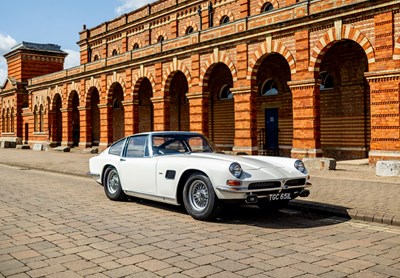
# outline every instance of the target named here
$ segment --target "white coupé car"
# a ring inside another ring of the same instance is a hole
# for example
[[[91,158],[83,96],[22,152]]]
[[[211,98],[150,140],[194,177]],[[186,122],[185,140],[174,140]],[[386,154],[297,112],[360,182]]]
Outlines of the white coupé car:
[[[184,205],[188,213],[195,219],[205,220],[214,218],[221,210],[223,203],[238,203],[257,204],[260,208],[277,209],[284,207],[291,200],[297,197],[307,197],[309,193],[308,187],[310,186],[308,173],[302,161],[289,158],[261,156],[238,156],[222,154],[205,136],[198,133],[168,131],[170,132],[154,132],[138,134],[126,137],[114,143],[99,155],[90,159],[89,163],[90,175],[96,178],[97,182],[103,185],[107,197],[112,200],[121,200],[130,196],[159,201],[176,205]]]

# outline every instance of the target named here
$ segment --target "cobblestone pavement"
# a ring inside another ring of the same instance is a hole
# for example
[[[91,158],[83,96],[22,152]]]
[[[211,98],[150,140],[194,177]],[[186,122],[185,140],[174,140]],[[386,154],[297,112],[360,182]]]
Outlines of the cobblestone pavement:
[[[311,178],[312,185],[310,197],[305,198],[300,198],[291,202],[293,206],[333,213],[354,219],[388,224],[400,226],[400,177],[379,177],[375,176],[375,169],[365,164],[365,160],[360,161],[338,162],[336,171],[311,171]],[[52,172],[66,173],[76,175],[84,176],[88,169],[88,159],[94,155],[81,153],[73,149],[71,153],[63,153],[52,151],[44,151],[40,152],[31,150],[0,149],[0,164],[15,165],[26,167],[32,169],[43,169]]]
[[[254,207],[233,208],[215,222],[203,222],[194,220],[180,208],[136,199],[125,202],[112,202],[105,197],[103,189],[93,181],[86,178],[42,172],[20,167],[0,166],[1,187],[0,202],[0,277],[230,277],[400,277],[400,227],[309,214],[286,210],[267,216]]]

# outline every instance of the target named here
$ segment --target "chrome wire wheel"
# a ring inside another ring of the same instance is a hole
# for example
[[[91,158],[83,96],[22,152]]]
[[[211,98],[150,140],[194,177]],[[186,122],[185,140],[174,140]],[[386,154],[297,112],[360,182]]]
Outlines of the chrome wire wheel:
[[[196,181],[193,181],[188,192],[188,198],[193,209],[197,211],[201,211],[207,208],[207,207],[209,203],[209,191],[207,186],[203,181],[199,180],[194,180]]]
[[[113,170],[110,171],[107,178],[107,188],[110,194],[116,194],[120,187],[120,182],[119,177],[117,171],[113,169]]]

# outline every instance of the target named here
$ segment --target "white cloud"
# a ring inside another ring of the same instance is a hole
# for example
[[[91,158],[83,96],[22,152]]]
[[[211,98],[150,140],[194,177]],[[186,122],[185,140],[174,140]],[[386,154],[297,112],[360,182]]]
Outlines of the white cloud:
[[[68,56],[65,58],[64,67],[66,69],[78,66],[79,64],[80,66],[80,54],[78,51],[67,49],[66,49],[62,51],[64,51],[68,53]]]
[[[17,41],[13,38],[11,36],[0,33],[0,86],[3,86],[7,77],[7,64],[5,59],[3,55],[11,50],[11,48],[17,44]]]
[[[122,4],[115,9],[115,12],[119,15],[130,12],[134,10],[142,7],[148,4],[155,2],[155,0],[119,0]]]

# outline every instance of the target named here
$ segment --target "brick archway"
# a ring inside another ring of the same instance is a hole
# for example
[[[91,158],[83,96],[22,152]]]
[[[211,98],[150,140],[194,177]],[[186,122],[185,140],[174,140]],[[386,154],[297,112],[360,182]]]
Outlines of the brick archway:
[[[291,74],[296,74],[296,65],[294,57],[290,51],[280,42],[271,40],[267,38],[265,42],[259,46],[259,47],[254,53],[249,60],[249,70],[247,76],[255,81],[258,68],[261,64],[263,60],[262,57],[268,54],[277,53],[283,56],[287,61],[290,68]]]
[[[203,89],[208,87],[208,76],[209,74],[212,70],[218,63],[222,63],[226,65],[230,70],[231,74],[232,74],[233,82],[237,82],[237,70],[233,62],[229,56],[225,53],[224,52],[220,52],[216,49],[213,54],[210,54],[208,58],[202,65],[200,72],[200,82],[199,86],[204,88]]]
[[[180,71],[184,74],[187,80],[189,88],[191,87],[191,77],[190,72],[186,66],[180,61],[176,59],[174,59],[172,63],[170,65],[166,70],[163,76],[162,89],[164,93],[164,95],[169,95],[169,90],[171,83],[172,80],[176,72]]]
[[[259,0],[258,3],[259,8],[261,11],[261,7],[262,8],[264,4],[268,2],[272,4],[274,8],[275,9],[279,8],[279,2],[276,0]]]
[[[150,82],[152,88],[154,89],[156,86],[155,80],[153,76],[148,70],[148,69],[141,66],[137,72],[135,73],[137,74],[133,74],[132,83],[133,84],[132,93],[133,95],[137,95],[140,86],[140,82],[145,78],[147,78]]]
[[[360,45],[364,50],[367,56],[368,64],[375,63],[375,56],[374,49],[372,45],[366,36],[359,30],[353,27],[348,25],[343,25],[340,31],[335,27],[331,29],[322,36],[312,51],[310,61],[309,71],[314,73],[315,78],[318,78],[319,71],[322,58],[329,48],[335,43],[339,41],[344,39],[348,39],[354,41]]]

